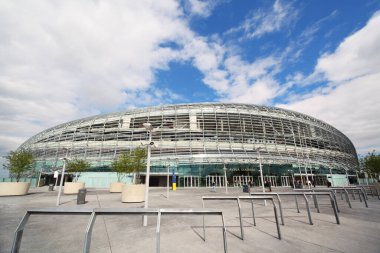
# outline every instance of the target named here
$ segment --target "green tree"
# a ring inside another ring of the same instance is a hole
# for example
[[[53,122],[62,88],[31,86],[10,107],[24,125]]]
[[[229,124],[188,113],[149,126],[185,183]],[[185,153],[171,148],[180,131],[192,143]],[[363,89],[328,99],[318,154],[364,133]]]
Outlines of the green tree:
[[[116,172],[117,174],[118,182],[121,182],[122,178],[123,179],[130,169],[129,167],[131,163],[131,156],[127,153],[122,153],[117,159],[112,162],[111,166],[112,170]]]
[[[111,168],[117,173],[118,181],[119,183],[123,177],[128,173],[135,173],[134,183],[139,180],[139,173],[144,170],[145,166],[146,153],[145,149],[139,148],[135,149],[134,149],[127,153],[124,153],[120,154],[118,158],[111,163]]]
[[[380,154],[376,154],[375,150],[372,150],[374,151],[368,153],[363,159],[363,161],[362,163],[364,171],[368,173],[369,174],[373,174],[377,175],[380,174]]]
[[[74,160],[69,160],[67,164],[67,171],[70,173],[74,173],[75,175],[74,182],[76,182],[78,180],[81,173],[89,169],[91,165],[90,164],[90,163],[83,159],[72,159]]]
[[[31,173],[34,166],[35,161],[33,155],[30,151],[24,150],[18,150],[16,151],[12,151],[5,157],[6,159],[6,164],[3,166],[7,169],[8,169],[11,174],[11,176],[15,176],[18,183],[21,177]]]

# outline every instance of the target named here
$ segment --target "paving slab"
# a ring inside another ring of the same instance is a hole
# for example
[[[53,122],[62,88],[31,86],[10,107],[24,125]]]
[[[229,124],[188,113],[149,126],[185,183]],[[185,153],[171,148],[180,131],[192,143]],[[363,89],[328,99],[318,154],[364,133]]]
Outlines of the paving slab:
[[[380,199],[369,196],[368,209],[358,199],[352,200],[352,208],[349,208],[345,201],[338,198],[340,210],[339,216],[341,224],[337,226],[330,201],[327,197],[319,197],[320,213],[315,208],[311,198],[309,202],[314,225],[309,224],[305,203],[299,198],[300,214],[296,210],[294,197],[282,196],[285,226],[281,226],[282,240],[278,240],[272,205],[268,202],[266,207],[262,201],[254,201],[255,213],[257,226],[253,226],[250,201],[241,201],[244,232],[244,240],[241,240],[237,206],[235,201],[205,201],[206,207],[222,209],[226,220],[227,231],[228,252],[361,252],[376,253],[380,252]],[[96,253],[141,252],[156,252],[156,216],[149,216],[147,227],[142,227],[142,216],[98,215],[95,222],[91,244],[91,252]],[[32,215],[24,231],[20,252],[82,252],[84,233],[90,215]],[[223,237],[220,217],[206,216],[206,241],[203,240],[202,216],[192,216],[177,215],[173,216],[162,216],[160,246],[161,252],[175,253],[196,252],[208,253],[215,252],[223,252]],[[28,208],[38,208],[55,207],[57,191],[48,191],[47,187],[32,188],[27,196],[0,197],[0,253],[10,252],[15,229]],[[170,191],[169,199],[166,198],[166,188],[152,188],[150,192],[149,207],[160,208],[202,208],[202,196],[233,196],[246,195],[241,188],[230,188],[226,194],[224,188],[213,192],[206,188],[179,188],[176,192]],[[122,203],[120,193],[109,193],[107,189],[96,189],[88,188],[85,205],[76,205],[76,195],[62,195],[61,200],[61,207],[70,208],[142,208],[144,203]],[[290,191],[290,188],[273,188],[274,191]],[[252,191],[261,191],[259,187]]]

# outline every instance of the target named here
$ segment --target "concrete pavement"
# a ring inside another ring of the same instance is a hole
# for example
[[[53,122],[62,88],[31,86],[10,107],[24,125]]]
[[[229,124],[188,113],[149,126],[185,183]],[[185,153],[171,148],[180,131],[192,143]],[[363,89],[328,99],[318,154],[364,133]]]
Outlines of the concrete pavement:
[[[255,202],[255,211],[257,226],[253,226],[250,202],[242,202],[242,212],[245,237],[243,242],[240,238],[240,229],[236,204],[232,201],[206,201],[206,207],[222,209],[226,219],[228,248],[228,252],[374,252],[380,252],[380,200],[369,195],[369,209],[357,199],[352,201],[352,209],[338,196],[340,225],[336,224],[334,215],[328,197],[319,197],[321,213],[317,213],[311,199],[310,203],[314,225],[309,225],[304,201],[299,201],[301,213],[297,213],[293,197],[282,197],[285,220],[285,226],[281,226],[282,240],[278,240],[272,206],[265,207],[262,202]],[[89,217],[88,215],[65,216],[37,215],[31,217],[24,232],[20,252],[82,252],[84,233]],[[99,216],[95,223],[91,245],[91,252],[97,253],[138,252],[155,252],[156,228],[156,217],[150,217],[148,227],[142,227],[142,216]],[[220,217],[206,217],[206,241],[202,241],[202,216],[163,216],[161,223],[161,252],[205,252],[223,252],[222,232]],[[0,253],[10,252],[14,232],[27,208],[36,208],[55,207],[57,192],[48,192],[46,187],[31,189],[29,195],[13,197],[0,197]],[[171,191],[169,199],[166,198],[166,188],[152,188],[149,201],[150,207],[169,208],[202,208],[201,196],[208,195],[217,196],[226,196],[224,189],[217,189],[216,194],[205,188],[179,189],[175,192]],[[105,189],[88,189],[85,205],[76,205],[76,195],[62,195],[61,200],[61,207],[70,208],[110,208],[143,207],[143,203],[121,203],[119,193],[110,193]],[[228,195],[244,195],[239,188],[230,188]],[[289,188],[273,188],[275,190],[288,192]],[[258,187],[254,191],[261,191]]]

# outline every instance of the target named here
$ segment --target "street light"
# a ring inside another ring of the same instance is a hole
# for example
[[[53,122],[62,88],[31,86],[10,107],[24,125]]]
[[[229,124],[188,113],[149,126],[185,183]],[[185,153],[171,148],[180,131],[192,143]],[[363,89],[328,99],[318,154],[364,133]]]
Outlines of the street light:
[[[152,135],[153,127],[151,123],[143,123],[144,128],[149,132],[149,139],[147,157],[146,175],[145,184],[145,199],[144,208],[148,208],[149,192],[149,187],[150,165],[151,147],[154,143],[152,143]],[[143,226],[147,226],[147,217],[148,216],[144,215],[143,224]]]
[[[227,186],[227,178],[226,173],[227,169],[225,165],[225,163],[223,168],[224,172],[225,184],[225,193],[228,193]]]
[[[256,151],[258,152],[259,156],[258,155],[259,165],[260,175],[261,179],[262,191],[265,192],[264,182],[263,175],[262,166],[261,159],[260,150],[263,148],[257,148]],[[267,206],[267,203],[265,199],[264,202],[265,206]]]
[[[40,185],[40,183],[42,172],[43,167],[41,167],[38,180],[37,185],[38,188]]]
[[[59,190],[56,203],[56,206],[59,206],[60,204],[60,198],[63,184],[64,176],[65,172],[66,164],[69,159],[67,157],[68,151],[67,149],[66,156],[64,158],[60,158],[63,160],[63,165],[61,178],[60,183]]]
[[[170,169],[170,165],[167,165],[167,199],[169,199],[169,189],[170,187],[169,180],[170,182],[169,177]]]

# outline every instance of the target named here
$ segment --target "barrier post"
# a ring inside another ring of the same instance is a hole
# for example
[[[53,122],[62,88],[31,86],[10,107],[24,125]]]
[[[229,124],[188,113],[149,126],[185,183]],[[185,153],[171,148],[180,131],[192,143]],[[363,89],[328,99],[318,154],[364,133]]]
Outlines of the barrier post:
[[[297,195],[295,195],[295,201],[298,214],[299,213],[300,213],[298,202],[297,197]]]
[[[23,234],[24,228],[30,216],[31,215],[27,212],[22,219],[15,232],[14,240],[12,246],[11,253],[19,253],[20,245],[21,245],[21,241]]]
[[[85,238],[84,242],[83,251],[84,253],[88,253],[90,252],[90,248],[92,233],[93,227],[96,217],[96,213],[94,212],[92,212],[91,216],[86,229]]]
[[[277,193],[276,195],[279,203],[280,213],[281,217],[282,225],[286,225],[284,223],[283,213],[282,208],[282,204],[279,194]]]
[[[316,208],[318,213],[320,213],[319,204],[317,198],[316,194],[315,196],[314,194],[313,197],[315,208]]]
[[[251,204],[252,210],[253,220],[254,226],[256,226],[255,215],[254,210],[253,201],[251,198]]]
[[[332,197],[332,193],[330,193],[330,198],[332,206],[336,219],[337,224],[341,224],[340,223],[338,215],[337,208],[334,198]]]
[[[307,209],[309,221],[310,225],[313,225],[312,218],[311,219],[311,214],[309,204],[309,202],[306,196],[306,194],[303,194],[305,201],[305,202]]]
[[[157,219],[156,234],[156,252],[159,253],[160,251],[160,228],[161,214],[161,210],[159,210],[157,215]]]

